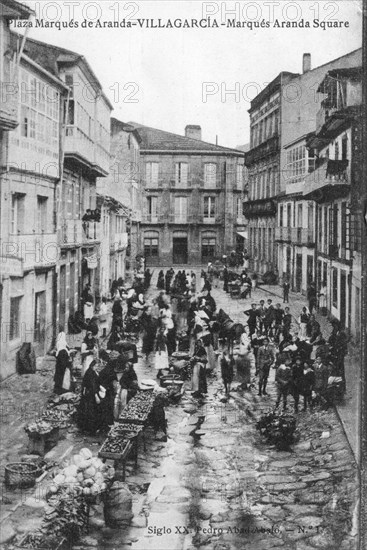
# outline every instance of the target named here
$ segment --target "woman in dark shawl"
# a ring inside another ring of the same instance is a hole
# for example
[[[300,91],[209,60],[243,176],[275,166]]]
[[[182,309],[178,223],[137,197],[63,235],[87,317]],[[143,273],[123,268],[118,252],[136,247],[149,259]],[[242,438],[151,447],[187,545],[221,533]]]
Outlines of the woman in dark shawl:
[[[56,365],[54,379],[54,392],[57,396],[70,390],[70,389],[63,388],[63,382],[65,373],[67,368],[71,369],[70,368],[70,355],[69,346],[67,345],[65,332],[61,331],[57,337],[56,350]]]
[[[158,320],[152,317],[151,312],[150,306],[143,314],[141,318],[141,322],[143,329],[142,348],[142,352],[145,356],[147,361],[149,356],[154,350],[154,344],[158,326]]]
[[[162,290],[166,289],[165,288],[165,281],[164,272],[165,271],[161,270],[158,275],[157,285],[157,289]]]
[[[99,381],[100,385],[104,387],[106,391],[105,398],[101,402],[100,406],[101,428],[106,429],[114,423],[114,404],[116,389],[117,382],[118,382],[114,367],[114,363],[111,359],[107,364],[102,370],[99,375]]]
[[[100,405],[101,399],[99,395],[100,386],[99,377],[95,371],[96,361],[93,360],[90,364],[84,376],[81,389],[81,397],[78,409],[78,418],[77,420],[79,428],[83,431],[93,436],[99,428],[101,423],[100,416]]]

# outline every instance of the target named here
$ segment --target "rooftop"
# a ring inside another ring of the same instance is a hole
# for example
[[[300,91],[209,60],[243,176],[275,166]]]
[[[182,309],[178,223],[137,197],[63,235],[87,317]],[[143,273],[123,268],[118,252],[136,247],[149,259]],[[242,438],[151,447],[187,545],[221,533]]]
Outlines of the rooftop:
[[[169,151],[203,153],[234,154],[238,156],[243,156],[243,152],[239,150],[220,146],[197,139],[187,137],[162,130],[146,126],[133,122],[127,123],[137,129],[142,139],[141,147],[141,151],[146,152],[150,151],[154,152],[163,151],[161,152]]]

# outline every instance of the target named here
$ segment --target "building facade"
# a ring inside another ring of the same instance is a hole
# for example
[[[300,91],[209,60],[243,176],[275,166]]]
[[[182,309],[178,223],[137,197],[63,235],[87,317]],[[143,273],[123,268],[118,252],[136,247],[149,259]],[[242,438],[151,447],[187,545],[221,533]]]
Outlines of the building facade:
[[[101,214],[97,207],[97,179],[108,175],[110,160],[110,115],[112,106],[104,94],[100,84],[86,59],[77,53],[29,39],[26,46],[28,55],[56,74],[67,85],[68,95],[64,102],[63,146],[62,171],[57,197],[58,237],[60,252],[57,264],[57,288],[56,292],[57,306],[56,323],[58,327],[66,329],[68,320],[81,306],[81,293],[87,283],[91,284],[91,289],[97,303],[100,297],[99,280],[101,232]]]
[[[15,355],[23,342],[30,342],[39,354],[45,353],[52,343],[55,336],[56,302],[55,298],[58,245],[56,226],[56,197],[61,168],[61,159],[60,155],[62,115],[61,105],[67,91],[62,81],[27,55],[23,38],[10,32],[7,36],[8,75],[11,81],[16,82],[9,105],[17,125],[12,124],[1,137],[1,239],[2,273],[1,296],[1,340],[2,378],[13,372]]]
[[[323,125],[331,112],[327,102],[335,103],[335,98],[328,99],[323,82],[330,71],[342,71],[335,82],[340,79],[343,71],[358,69],[361,64],[361,50],[357,50],[312,70],[309,57],[303,73],[293,78],[290,84],[299,98],[297,101],[285,102],[282,108],[285,122],[282,133],[281,166],[281,192],[278,197],[276,238],[278,249],[277,261],[280,282],[289,278],[292,290],[305,294],[311,281],[315,281],[318,289],[326,282],[328,313],[341,320],[355,334],[351,281],[356,277],[355,286],[358,279],[358,266],[352,268],[350,254],[338,239],[343,231],[349,243],[348,231],[351,226],[349,193],[354,185],[355,176],[351,177],[351,166],[341,174],[338,182],[332,172],[332,162],[350,161],[353,157],[352,144],[352,128],[346,129],[343,135],[330,134],[328,139],[320,139],[320,133],[324,132]],[[351,102],[359,102],[356,84],[344,84],[343,94],[351,93],[345,100]],[[329,254],[333,248],[330,243],[341,247],[340,265],[335,266],[336,257],[331,261]],[[331,190],[328,196],[320,192],[322,186]],[[337,195],[343,187],[344,196]],[[330,214],[335,205],[335,214]],[[354,293],[358,299],[358,288]],[[335,223],[330,221],[335,216]],[[334,89],[331,94],[337,95]]]
[[[326,305],[331,317],[338,319],[355,337],[360,338],[361,290],[360,283],[361,279],[360,244],[353,217],[353,209],[351,204],[353,188],[360,173],[362,97],[362,86],[361,67],[348,68],[329,70],[319,88],[320,93],[325,94],[318,114],[316,132],[307,139],[307,146],[316,156],[315,170],[306,176],[303,194],[305,198],[313,200],[315,207],[315,279],[317,284],[326,288]]]
[[[133,271],[136,265],[136,257],[142,253],[141,246],[141,230],[142,212],[144,191],[142,181],[140,151],[141,137],[133,125],[122,122],[112,116],[111,121],[111,160],[110,175],[105,182],[108,186],[108,192],[124,206],[123,211],[125,218],[123,225],[123,235],[121,235],[122,242],[128,242],[124,246],[124,255],[117,267],[116,262],[111,262],[111,275],[112,279],[131,277]]]
[[[183,136],[139,125],[134,125],[142,139],[140,151],[142,163],[142,174],[145,190],[142,227],[142,239],[141,244],[147,265],[161,266],[206,264],[235,249],[237,228],[243,225],[242,209],[243,193],[243,152],[207,143],[201,140],[201,126],[187,125]]]
[[[244,204],[244,212],[248,220],[249,253],[250,257],[250,268],[259,273],[263,274],[268,271],[275,271],[277,267],[277,249],[275,241],[276,215],[276,203],[280,190],[282,132],[283,122],[283,106],[286,88],[294,74],[282,72],[251,102],[250,115],[250,149],[245,155],[245,163],[248,169],[248,193],[247,200]]]

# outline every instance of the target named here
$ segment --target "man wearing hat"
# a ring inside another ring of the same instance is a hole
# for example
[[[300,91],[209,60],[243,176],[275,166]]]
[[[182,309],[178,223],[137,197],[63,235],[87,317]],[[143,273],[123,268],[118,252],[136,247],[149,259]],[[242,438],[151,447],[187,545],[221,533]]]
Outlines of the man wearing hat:
[[[303,387],[304,369],[301,355],[297,354],[291,368],[292,369],[291,392],[293,396],[294,400],[295,412],[298,413],[299,398],[301,393],[303,393]]]

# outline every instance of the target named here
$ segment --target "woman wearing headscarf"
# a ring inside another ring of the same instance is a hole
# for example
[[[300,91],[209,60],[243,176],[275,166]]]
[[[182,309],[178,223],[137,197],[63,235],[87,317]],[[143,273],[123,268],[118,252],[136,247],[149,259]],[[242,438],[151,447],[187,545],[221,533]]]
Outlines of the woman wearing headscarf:
[[[165,271],[161,270],[158,275],[157,285],[157,289],[162,290],[166,289],[165,288],[165,281],[164,272]]]
[[[206,352],[201,340],[198,340],[196,344],[195,355],[191,361],[192,371],[192,389],[194,397],[201,397],[202,395],[207,393],[206,366],[207,360]]]
[[[90,364],[94,359],[94,357],[97,351],[97,342],[92,333],[92,332],[87,330],[86,335],[81,346],[82,368],[82,376],[84,376]]]
[[[95,371],[96,361],[94,360],[90,362],[90,363],[85,373],[82,384],[81,391],[81,397],[78,409],[77,423],[81,430],[91,435],[94,435],[100,427],[101,423],[100,414],[100,404],[103,397],[100,387],[99,376]]]
[[[114,423],[114,405],[115,395],[117,387],[118,382],[113,360],[107,362],[107,364],[101,371],[99,375],[99,381],[100,385],[104,387],[106,391],[105,398],[101,401],[100,408],[101,428],[106,429]]]
[[[70,352],[69,347],[66,340],[66,335],[64,331],[61,331],[57,337],[56,348],[56,365],[54,379],[54,393],[57,395],[64,393],[71,388],[63,388],[63,383],[66,369],[70,369],[71,364],[70,361]]]
[[[152,316],[152,308],[148,307],[144,312],[141,318],[141,322],[143,329],[142,348],[142,352],[145,357],[147,361],[149,356],[153,352],[154,348],[154,343],[156,335],[158,324],[158,320]]]

